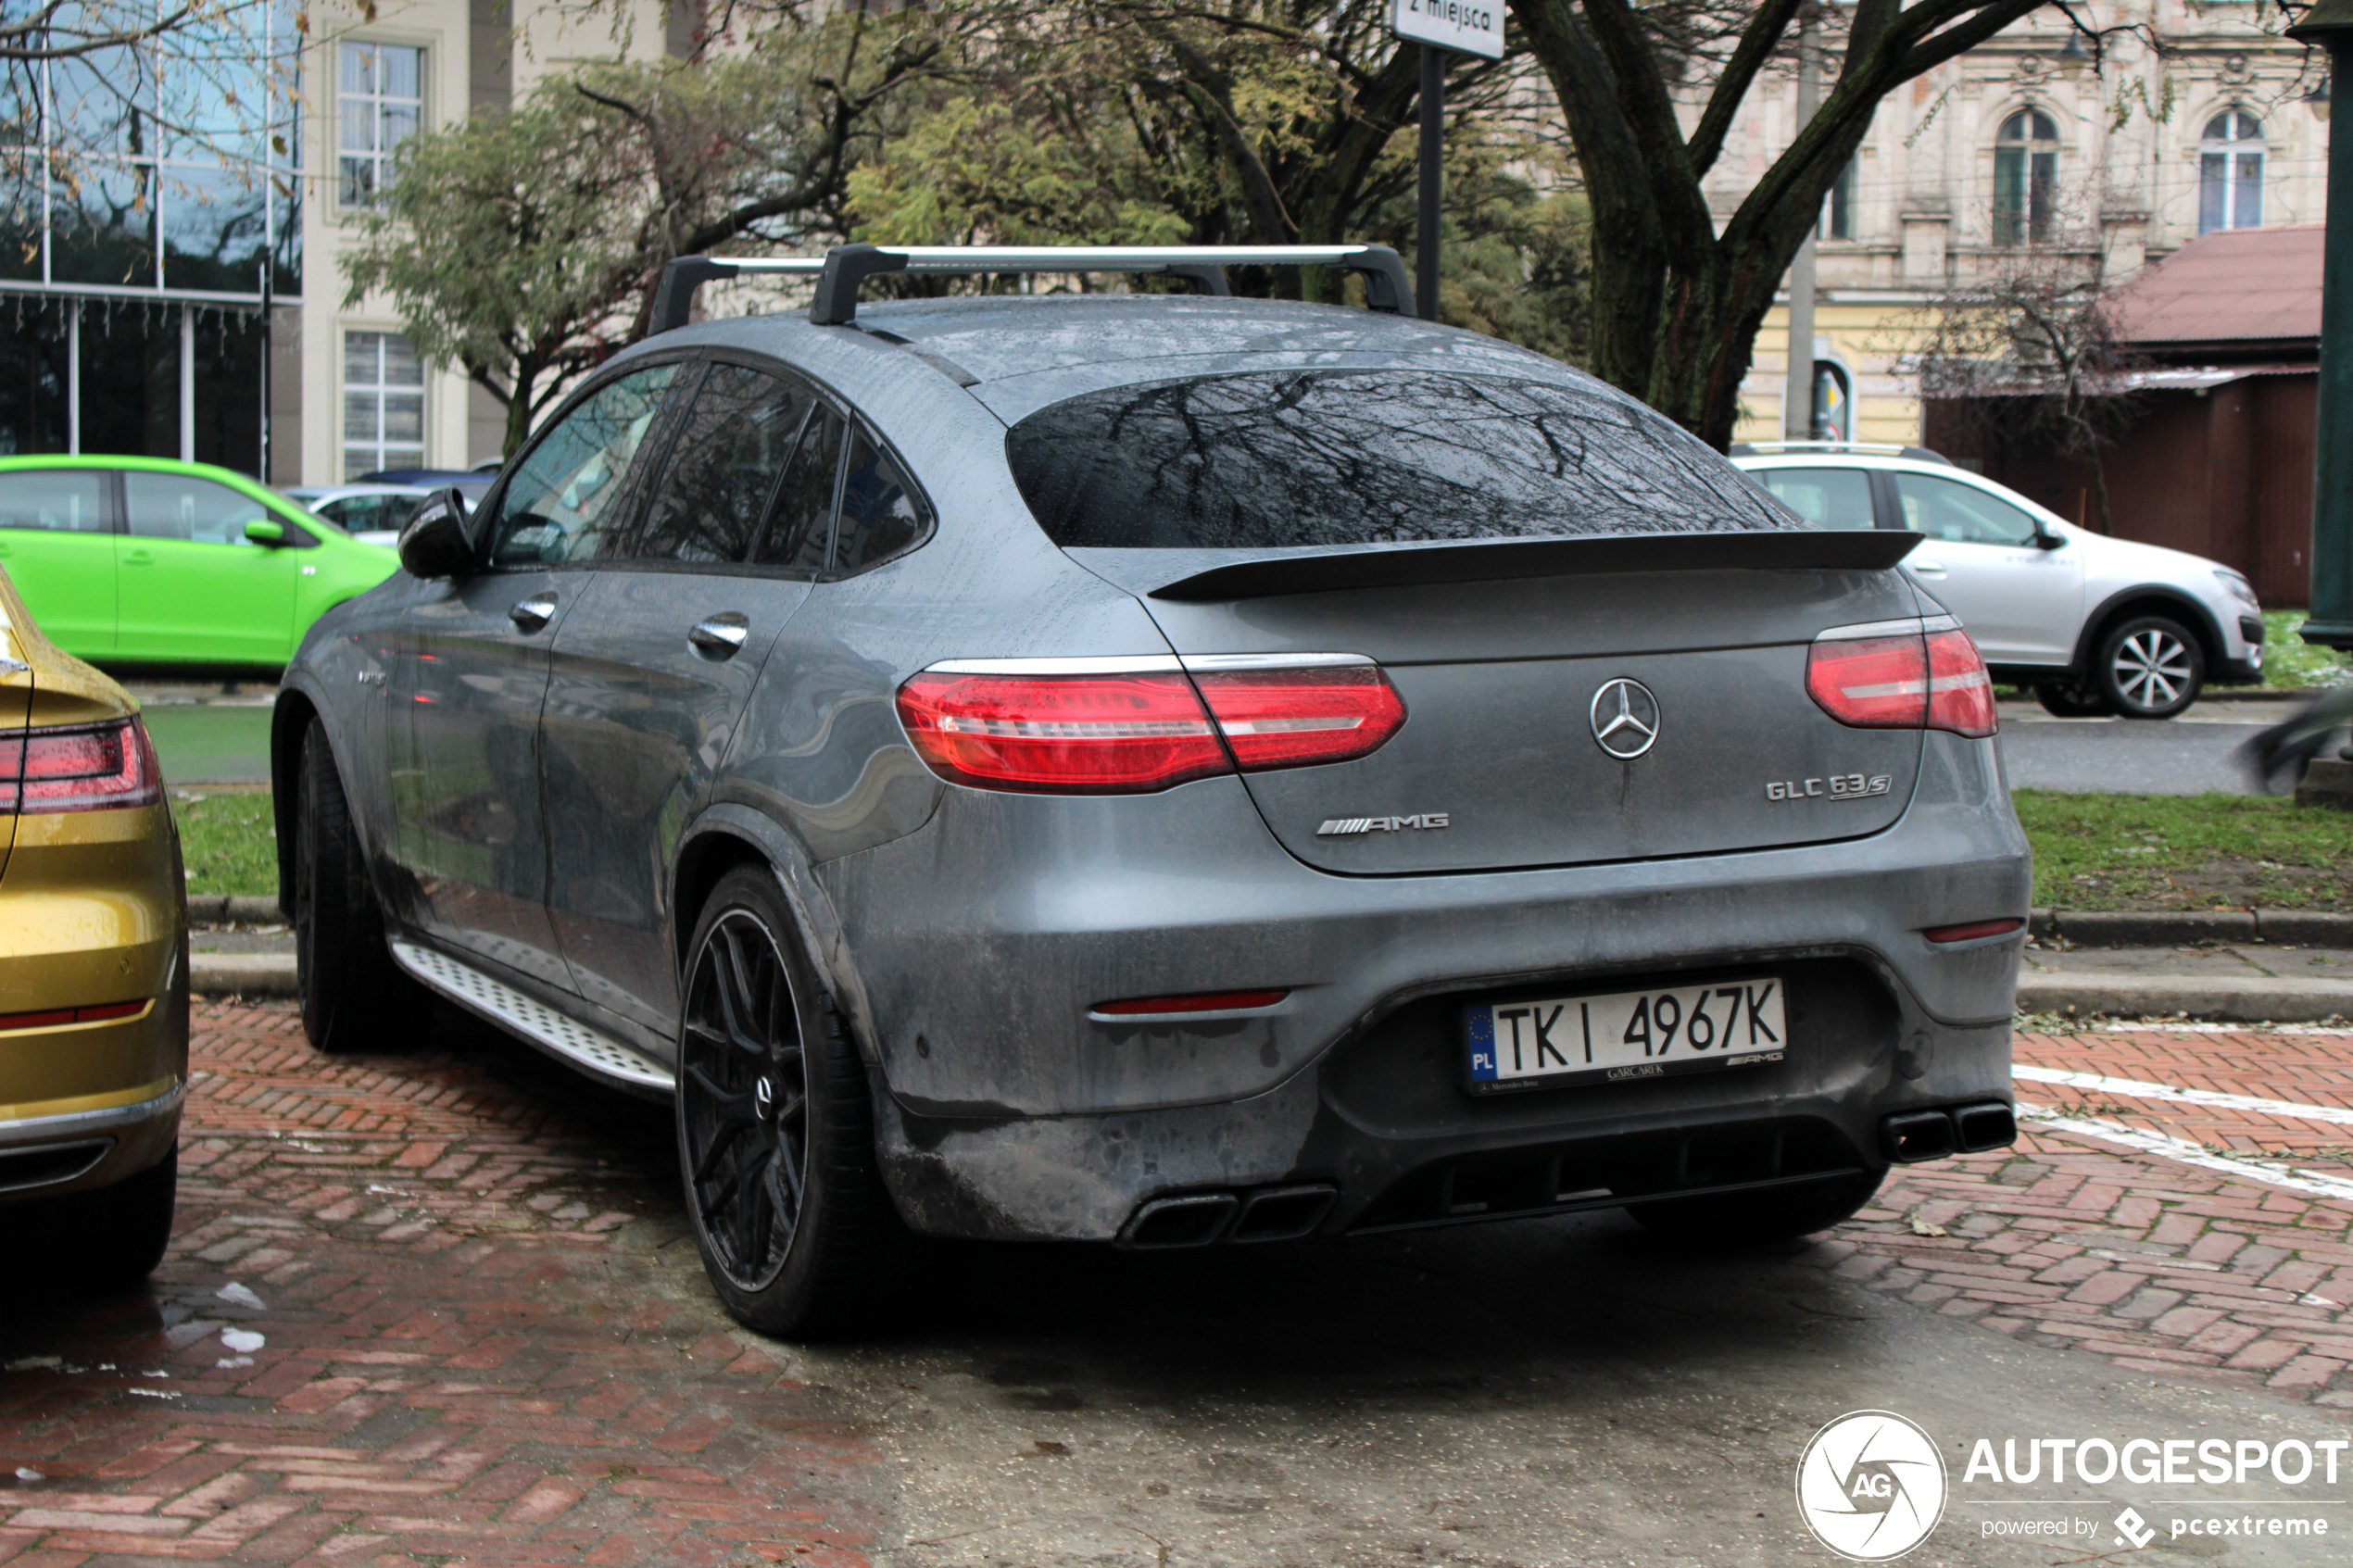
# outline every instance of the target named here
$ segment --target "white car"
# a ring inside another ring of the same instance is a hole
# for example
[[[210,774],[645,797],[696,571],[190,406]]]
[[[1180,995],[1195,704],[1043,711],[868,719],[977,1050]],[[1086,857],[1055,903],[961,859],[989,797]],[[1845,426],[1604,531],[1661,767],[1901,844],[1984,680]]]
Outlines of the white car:
[[[282,489],[280,493],[365,543],[396,546],[399,530],[422,501],[436,492],[426,486],[382,483],[353,483],[332,486],[297,486]]]
[[[1850,443],[1758,443],[1733,445],[1730,457],[1791,509],[1820,528],[1910,530],[1925,537],[1902,565],[1914,582],[1961,620],[1997,681],[2025,685],[2056,715],[2170,719],[2188,708],[2207,684],[2247,684],[2260,681],[2265,631],[2257,596],[2246,576],[2209,559],[2077,528],[2016,493],[1923,448]]]

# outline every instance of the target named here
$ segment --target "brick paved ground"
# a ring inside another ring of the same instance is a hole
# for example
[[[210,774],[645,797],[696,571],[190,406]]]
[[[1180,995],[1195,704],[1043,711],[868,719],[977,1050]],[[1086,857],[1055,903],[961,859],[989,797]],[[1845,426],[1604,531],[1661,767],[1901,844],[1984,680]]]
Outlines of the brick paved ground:
[[[734,1330],[708,1298],[677,1218],[666,1117],[597,1090],[488,1034],[447,1021],[451,1053],[336,1062],[313,1056],[285,1006],[202,1006],[178,1236],[154,1292],[97,1307],[44,1304],[19,1287],[0,1325],[0,1562],[28,1568],[160,1562],[362,1563],[859,1563],[887,1544],[894,1472],[873,1433],[879,1402],[796,1380],[801,1359]],[[1874,1209],[1810,1252],[1820,1267],[1992,1329],[2155,1374],[2221,1379],[2322,1407],[2353,1407],[2353,1208],[2074,1137],[2042,1133],[2010,1151],[1906,1171]],[[2021,1061],[2310,1103],[2353,1104],[2343,1060],[2353,1036],[2146,1034],[2020,1037]],[[2023,1098],[2140,1119],[2139,1126],[2309,1165],[2353,1148],[2353,1128],[2031,1086]]]
[[[671,1211],[667,1115],[596,1091],[522,1050],[452,1021],[465,1053],[349,1062],[319,1060],[286,1007],[200,1006],[176,1239],[154,1294],[90,1312],[18,1305],[0,1323],[0,1472],[23,1466],[43,1477],[0,1492],[0,1561],[31,1568],[92,1562],[606,1563],[860,1563],[880,1515],[874,1448],[718,1312],[664,1247],[687,1247]]]
[[[2086,1137],[2031,1132],[2012,1149],[1901,1171],[1873,1207],[1817,1249],[1839,1273],[2016,1337],[2101,1354],[2119,1366],[2257,1386],[2327,1407],[2353,1409],[2353,1204],[2247,1182]],[[2312,1105],[2353,1108],[2353,1035],[2114,1031],[2066,1036],[2021,1033],[2014,1048],[2019,1063]],[[2106,1118],[2220,1150],[2291,1161],[2299,1169],[2343,1173],[2353,1151],[2353,1127],[2236,1110],[2193,1106],[2020,1081],[2020,1100]]]

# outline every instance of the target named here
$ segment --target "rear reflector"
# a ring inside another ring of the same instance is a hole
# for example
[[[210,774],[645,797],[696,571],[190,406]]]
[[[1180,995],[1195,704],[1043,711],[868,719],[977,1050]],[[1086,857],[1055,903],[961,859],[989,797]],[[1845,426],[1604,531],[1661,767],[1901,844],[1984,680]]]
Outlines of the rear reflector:
[[[1922,935],[1930,943],[1945,944],[2005,935],[2017,931],[2025,923],[2020,918],[2008,918],[1923,929]]]
[[[0,809],[28,814],[67,812],[153,805],[160,799],[160,771],[144,726],[135,719],[101,724],[33,729],[0,735]]]
[[[1854,727],[1933,728],[1979,739],[1995,733],[1996,719],[1990,677],[1968,633],[1957,629],[1931,633],[1816,642],[1809,650],[1806,681],[1809,695],[1835,720]]]
[[[52,1027],[69,1023],[96,1022],[132,1017],[142,1011],[148,1004],[143,1000],[131,1002],[48,1010],[40,1011],[0,1014],[0,1031]]]
[[[1289,995],[1286,988],[1196,994],[1121,1000],[1098,1004],[1090,1010],[1103,1015],[1142,1015],[1246,1010],[1272,1006]]]
[[[898,692],[898,712],[919,756],[942,778],[977,787],[1026,792],[1082,794],[1151,792],[1205,776],[1341,761],[1363,757],[1384,744],[1404,721],[1403,704],[1376,667],[1338,669],[1039,675],[922,672]]]

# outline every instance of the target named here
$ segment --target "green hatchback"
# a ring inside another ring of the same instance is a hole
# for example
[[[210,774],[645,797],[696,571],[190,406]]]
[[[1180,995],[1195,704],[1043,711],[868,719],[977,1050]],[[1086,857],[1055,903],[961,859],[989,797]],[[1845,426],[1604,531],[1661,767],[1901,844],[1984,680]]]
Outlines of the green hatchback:
[[[55,455],[0,458],[0,560],[48,637],[69,653],[102,665],[283,666],[317,616],[378,583],[399,568],[393,550],[362,543],[233,471],[208,465],[133,457]]]

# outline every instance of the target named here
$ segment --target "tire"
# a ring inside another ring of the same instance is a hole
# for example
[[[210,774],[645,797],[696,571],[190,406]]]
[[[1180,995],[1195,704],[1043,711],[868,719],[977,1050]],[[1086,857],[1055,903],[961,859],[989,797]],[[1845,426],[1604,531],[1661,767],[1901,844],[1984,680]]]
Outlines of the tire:
[[[1723,1247],[1782,1241],[1824,1231],[1852,1217],[1873,1198],[1885,1178],[1882,1169],[1809,1185],[1629,1205],[1627,1212],[1652,1232],[1686,1241]]]
[[[334,760],[321,725],[314,720],[304,739],[297,777],[295,842],[294,910],[300,1012],[305,1032],[314,1048],[328,1054],[404,1048],[422,1035],[429,1002],[422,988],[399,971],[391,958],[383,914],[369,878]]]
[[[2059,718],[2077,718],[2105,716],[2115,711],[2096,690],[2075,681],[2039,684],[2032,688],[2035,697],[2048,713]]]
[[[2102,641],[2093,674],[2099,693],[2118,714],[2131,719],[2169,720],[2187,709],[2203,690],[2204,655],[2196,637],[2174,619],[2154,615],[2131,618],[2110,630]]]
[[[748,1328],[779,1337],[812,1338],[839,1332],[864,1318],[881,1266],[894,1251],[902,1227],[876,1173],[872,1110],[863,1063],[799,947],[789,909],[769,868],[757,864],[733,870],[714,887],[698,922],[682,983],[675,1113],[686,1206],[708,1276],[726,1310]]]
[[[176,1206],[176,1148],[157,1164],[111,1185],[42,1202],[34,1225],[42,1232],[44,1251],[63,1261],[63,1273],[73,1286],[100,1290],[125,1288],[145,1281],[161,1261],[169,1242]]]

